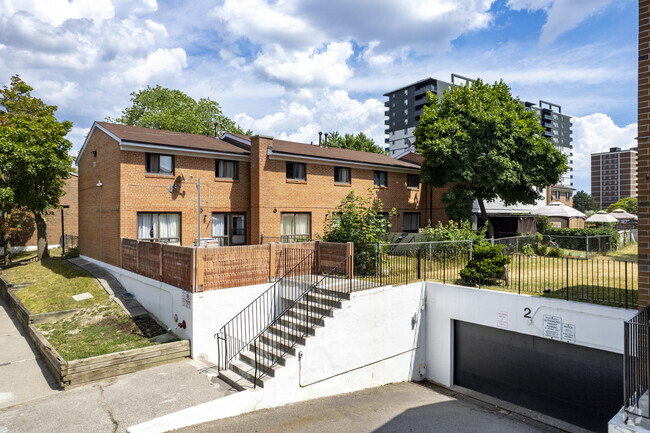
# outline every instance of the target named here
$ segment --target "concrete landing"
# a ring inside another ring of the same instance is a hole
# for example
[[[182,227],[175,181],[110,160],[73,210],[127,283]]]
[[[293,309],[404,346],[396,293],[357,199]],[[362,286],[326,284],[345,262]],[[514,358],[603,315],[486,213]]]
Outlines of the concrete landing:
[[[119,281],[107,270],[95,264],[89,262],[81,258],[73,258],[68,261],[85,270],[95,277],[104,289],[115,302],[119,304],[130,317],[136,318],[148,315],[148,311],[134,298],[126,295],[127,292]]]

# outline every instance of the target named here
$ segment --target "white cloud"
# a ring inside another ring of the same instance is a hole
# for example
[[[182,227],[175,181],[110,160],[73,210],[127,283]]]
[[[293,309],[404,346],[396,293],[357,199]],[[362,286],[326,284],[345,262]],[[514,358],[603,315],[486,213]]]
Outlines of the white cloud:
[[[104,20],[113,18],[115,13],[115,9],[111,0],[2,0],[0,3],[0,15],[12,15],[19,10],[28,13],[41,21],[54,26],[58,26],[68,19],[89,19],[98,22]]]
[[[271,80],[277,81],[289,87],[304,86],[328,86],[341,87],[354,74],[346,62],[353,53],[351,44],[347,42],[338,43],[332,42],[322,50],[309,50],[292,53],[288,53],[280,46],[275,46],[271,52],[260,55],[254,62],[254,66]]]
[[[582,22],[588,18],[600,12],[614,0],[508,0],[508,6],[514,10],[527,10],[532,11],[539,10],[543,10],[547,11],[547,20],[542,29],[540,40],[541,44],[547,44],[554,41],[560,35],[576,27]]]
[[[324,34],[312,26],[297,14],[294,8],[294,2],[287,0],[279,0],[271,4],[264,0],[225,0],[223,5],[213,8],[210,14],[218,19],[225,27],[229,31],[236,36],[243,36],[255,43],[266,44],[264,43],[280,44],[286,47],[303,48],[320,44],[325,41]]]
[[[628,149],[637,145],[635,138],[637,134],[637,124],[633,123],[623,127],[618,127],[607,114],[599,113],[596,113],[584,116],[572,118],[573,126],[573,159],[574,177],[583,181],[579,183],[589,182],[591,170],[591,153],[607,152],[610,147],[619,147],[623,149]]]
[[[385,68],[393,63],[393,56],[386,54],[376,54],[376,50],[380,45],[380,41],[370,41],[367,47],[364,51],[362,57],[370,67],[375,68]]]
[[[187,66],[185,51],[181,48],[165,49],[160,48],[154,52],[149,54],[146,59],[141,59],[133,66],[122,72],[116,72],[112,74],[112,80],[118,84],[124,81],[130,84],[140,86],[149,82],[154,76],[169,75],[176,75]]]
[[[244,113],[235,116],[235,120],[244,128],[250,128],[256,133],[272,135],[278,138],[308,143],[317,141],[319,132],[339,131],[341,133],[355,133],[362,132],[374,139],[378,145],[383,146],[384,135],[383,131],[384,109],[383,103],[373,98],[361,102],[350,97],[347,92],[340,90],[334,91],[326,90],[315,94],[302,92],[292,95],[297,101],[283,101],[280,110],[256,119]]]

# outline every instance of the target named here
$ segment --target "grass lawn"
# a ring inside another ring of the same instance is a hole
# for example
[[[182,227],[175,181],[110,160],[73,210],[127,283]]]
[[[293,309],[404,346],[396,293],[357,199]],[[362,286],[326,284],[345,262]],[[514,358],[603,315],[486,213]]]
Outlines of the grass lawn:
[[[81,359],[121,351],[144,347],[156,344],[149,341],[150,337],[166,332],[151,319],[144,321],[133,321],[114,301],[86,308],[66,319],[55,322],[39,324],[37,327],[65,360]]]
[[[634,243],[636,244],[631,244],[609,253],[602,258],[613,260],[630,261],[638,262],[638,244]]]
[[[40,262],[30,262],[4,269],[2,273],[11,284],[34,283],[14,291],[23,304],[34,314],[75,309],[81,309],[71,317],[54,322],[39,324],[38,328],[48,340],[66,360],[78,359],[154,345],[149,338],[166,332],[151,319],[139,320],[131,319],[127,313],[109,297],[94,277],[71,263],[60,258],[53,257]],[[71,296],[87,292],[92,294],[93,298],[77,302]]]
[[[108,295],[94,278],[85,271],[60,258],[52,258],[39,262],[32,262],[11,267],[3,271],[6,279],[12,284],[35,283],[17,290],[14,293],[27,308],[34,314],[67,310],[71,309],[88,307],[110,301]],[[94,297],[77,303],[71,296],[87,292]]]

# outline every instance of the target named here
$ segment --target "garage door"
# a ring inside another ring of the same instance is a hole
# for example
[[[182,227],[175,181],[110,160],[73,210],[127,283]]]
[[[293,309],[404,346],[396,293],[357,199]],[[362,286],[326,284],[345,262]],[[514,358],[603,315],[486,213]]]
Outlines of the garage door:
[[[622,408],[623,386],[623,355],[562,342],[459,321],[454,322],[454,384],[499,398],[594,431],[607,431],[607,422]]]

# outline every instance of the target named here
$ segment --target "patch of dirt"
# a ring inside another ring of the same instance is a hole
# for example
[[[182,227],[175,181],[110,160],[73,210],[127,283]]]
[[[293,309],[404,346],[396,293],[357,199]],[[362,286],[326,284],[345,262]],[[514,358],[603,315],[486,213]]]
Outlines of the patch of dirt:
[[[147,315],[147,316],[139,318],[133,319],[133,320],[136,325],[140,330],[145,337],[150,338],[163,334],[167,331],[157,324],[157,322]]]

